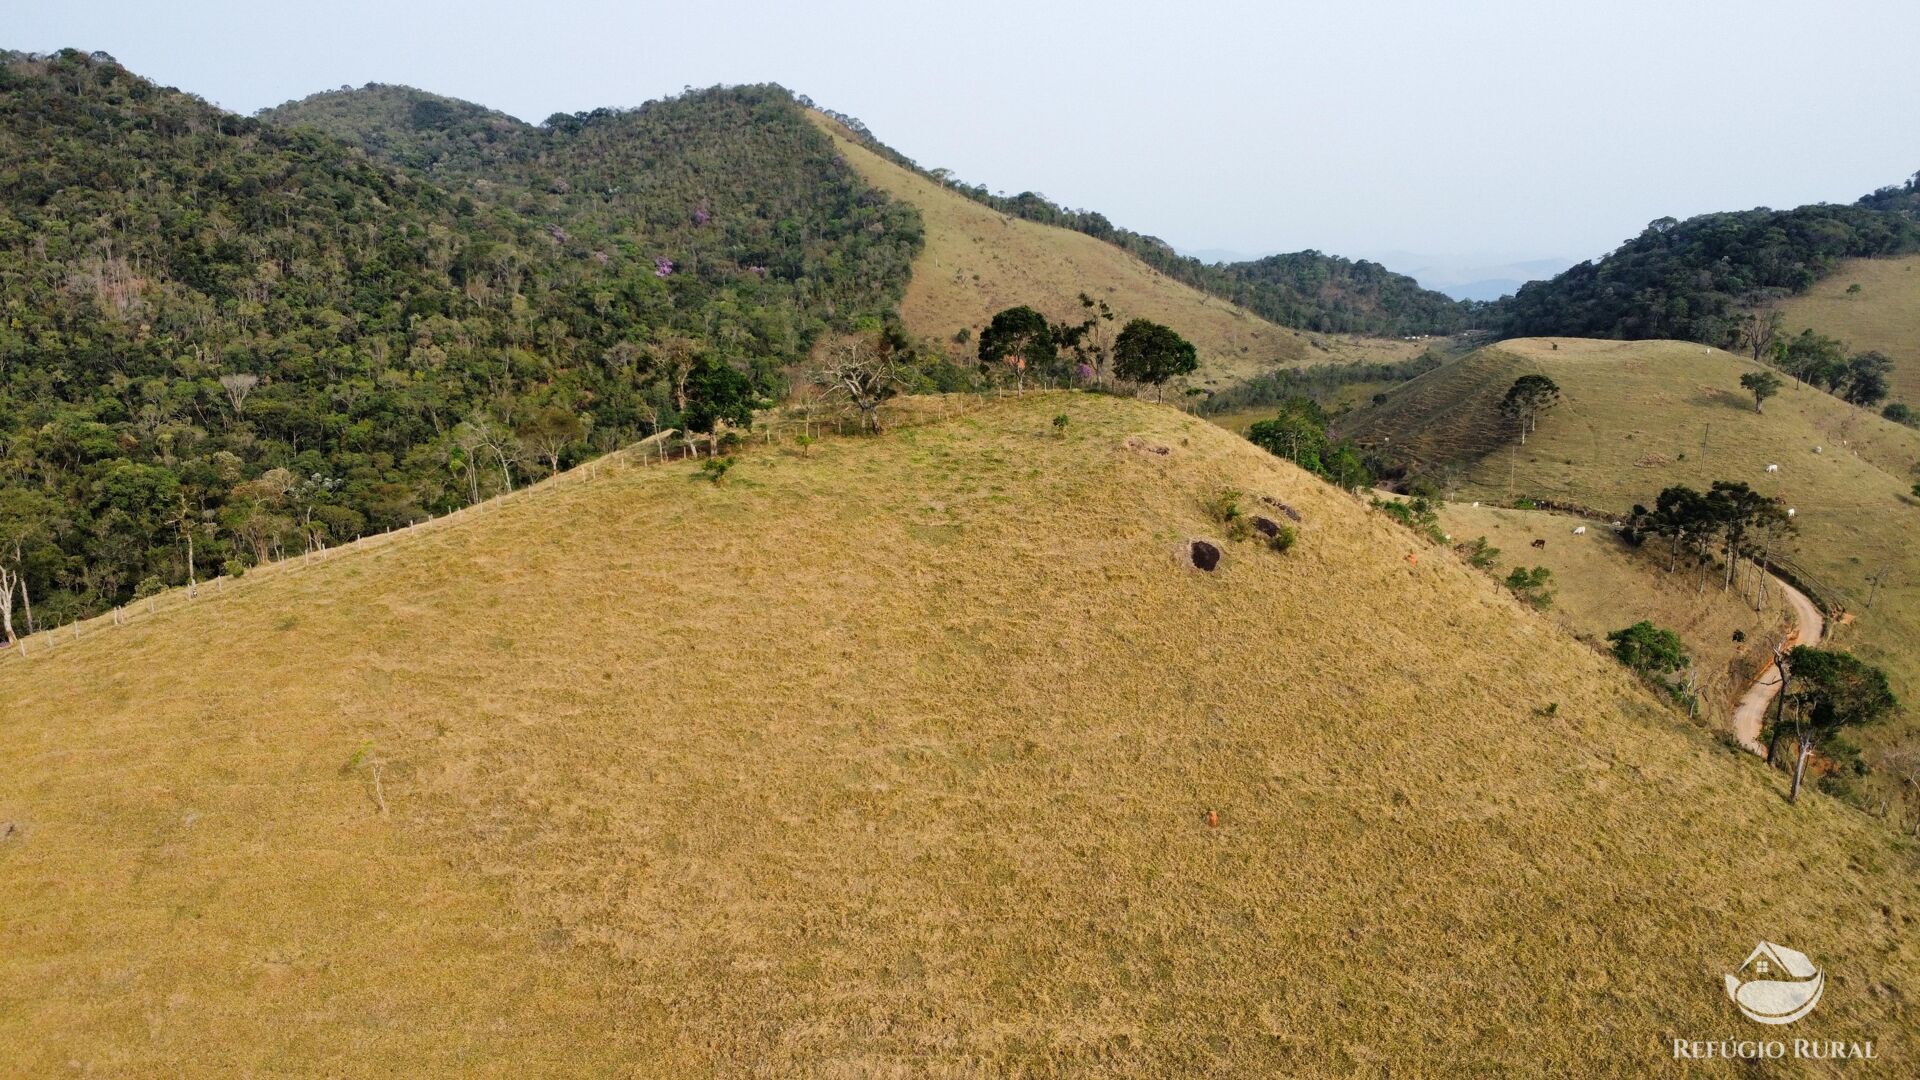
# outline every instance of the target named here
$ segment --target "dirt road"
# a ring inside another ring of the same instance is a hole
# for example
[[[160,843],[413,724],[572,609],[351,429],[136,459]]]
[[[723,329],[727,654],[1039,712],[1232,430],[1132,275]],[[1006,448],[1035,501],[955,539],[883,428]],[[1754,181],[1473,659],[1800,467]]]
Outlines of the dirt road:
[[[1766,750],[1759,737],[1767,710],[1780,691],[1781,677],[1778,666],[1771,663],[1741,698],[1732,715],[1732,729],[1741,743],[1757,755]],[[1796,630],[1790,634],[1782,648],[1789,649],[1798,644],[1819,644],[1824,632],[1824,620],[1818,608],[1807,596],[1778,578],[1773,579],[1784,591],[1787,599],[1795,614]]]

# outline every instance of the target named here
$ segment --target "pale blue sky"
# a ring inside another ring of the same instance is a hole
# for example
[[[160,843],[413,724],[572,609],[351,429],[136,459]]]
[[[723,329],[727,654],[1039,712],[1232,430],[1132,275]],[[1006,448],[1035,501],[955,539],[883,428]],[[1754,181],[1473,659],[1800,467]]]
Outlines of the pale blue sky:
[[[1336,253],[1473,266],[1523,258],[1596,256],[1662,215],[1852,198],[1919,170],[1920,4],[1910,0],[1666,0],[1648,3],[1491,2],[1041,3],[694,2],[333,0],[306,4],[265,0],[6,0],[0,46],[41,52],[66,45],[110,52],[135,71],[243,113],[343,83],[400,82],[476,101],[536,122],[554,112],[639,103],[693,85],[773,80],[864,120],[884,139],[916,160],[1007,191],[1033,189],[1182,246],[1253,253],[1314,247]]]

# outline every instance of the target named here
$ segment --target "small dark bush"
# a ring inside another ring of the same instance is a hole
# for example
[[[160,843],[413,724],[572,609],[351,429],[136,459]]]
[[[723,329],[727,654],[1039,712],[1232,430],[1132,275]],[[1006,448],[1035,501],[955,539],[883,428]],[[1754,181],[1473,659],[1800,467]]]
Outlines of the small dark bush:
[[[720,484],[734,465],[734,460],[731,456],[724,458],[710,458],[703,462],[693,479],[706,479],[715,484]]]

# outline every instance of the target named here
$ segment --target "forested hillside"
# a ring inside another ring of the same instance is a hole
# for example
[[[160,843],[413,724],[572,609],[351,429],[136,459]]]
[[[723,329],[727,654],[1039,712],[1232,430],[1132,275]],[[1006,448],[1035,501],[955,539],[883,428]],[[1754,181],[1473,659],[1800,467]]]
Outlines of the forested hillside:
[[[1012,196],[991,193],[984,185],[965,183],[944,169],[925,169],[883,143],[857,118],[825,110],[867,148],[966,197],[1016,218],[1072,229],[1120,247],[1175,280],[1234,303],[1280,325],[1321,332],[1384,335],[1451,334],[1472,326],[1482,305],[1454,300],[1442,293],[1422,288],[1413,278],[1365,260],[1357,261],[1310,250],[1236,263],[1210,264],[1179,254],[1163,240],[1118,227],[1097,211],[1066,208],[1031,190]]]
[[[784,298],[824,317],[850,306],[861,314],[875,314],[902,289],[920,228],[912,213],[859,182],[807,120],[788,92],[776,86],[717,88],[631,108],[553,115],[537,128],[472,104],[407,88],[375,85],[320,94],[262,112],[261,118],[282,127],[317,130],[354,144],[395,165],[427,172],[438,182],[545,224],[552,241],[596,261],[624,246],[650,275],[725,284],[749,280],[792,291]],[[774,338],[821,329],[822,320],[809,327],[765,327]]]
[[[1860,199],[1859,205],[1870,209],[1898,213],[1911,218],[1920,219],[1920,172],[1916,174],[1903,183],[1882,188]]]
[[[323,92],[258,113],[260,119],[283,126],[311,126],[403,167],[467,180],[482,170],[509,167],[523,170],[540,151],[541,130],[514,117],[471,103],[403,86],[372,84],[362,87]]]
[[[1478,306],[1421,287],[1412,277],[1391,271],[1378,263],[1328,255],[1313,250],[1275,255],[1253,261],[1200,266],[1196,260],[1171,255],[1164,251],[1158,265],[1177,261],[1178,265],[1166,272],[1191,276],[1198,287],[1227,298],[1282,324],[1329,332],[1438,335],[1456,333],[1470,325]]]
[[[40,625],[105,608],[142,593],[444,511],[668,425],[704,430],[771,391],[821,332],[892,311],[922,237],[918,217],[860,182],[782,89],[715,89],[633,110],[566,117],[537,129],[424,95],[327,96],[336,120],[352,122],[361,103],[403,108],[408,127],[376,151],[425,172],[399,170],[318,130],[238,117],[132,75],[107,57],[67,51],[51,57],[0,54],[0,279],[0,591],[20,572]],[[480,163],[506,179],[476,179]]]
[[[1723,347],[1737,346],[1739,313],[1746,306],[1804,292],[1846,258],[1892,256],[1920,250],[1920,218],[1891,211],[1902,189],[1890,189],[1853,206],[1820,204],[1789,210],[1762,209],[1704,215],[1680,221],[1665,217],[1602,259],[1579,264],[1549,281],[1530,283],[1492,309],[1489,321],[1506,337],[1554,335],[1630,339],[1680,338]]]

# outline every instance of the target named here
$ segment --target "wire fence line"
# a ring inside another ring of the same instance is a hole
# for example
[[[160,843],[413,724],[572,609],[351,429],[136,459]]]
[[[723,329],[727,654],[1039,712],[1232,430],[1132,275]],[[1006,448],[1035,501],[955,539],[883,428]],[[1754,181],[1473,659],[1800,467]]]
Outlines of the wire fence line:
[[[377,553],[397,541],[445,528],[451,522],[488,515],[535,495],[595,480],[605,473],[701,459],[760,446],[800,445],[802,439],[851,436],[860,432],[865,422],[853,409],[828,407],[788,408],[757,418],[753,427],[711,434],[666,429],[562,471],[437,516],[432,515],[377,533],[366,534],[333,546],[324,545],[250,567],[241,576],[221,575],[136,599],[101,614],[18,636],[11,646],[0,650],[0,663],[19,663],[57,651],[115,628],[149,620],[246,589],[259,580],[278,577],[355,554]],[[910,427],[966,415],[982,408],[987,395],[944,394],[919,396],[883,403],[884,427]]]

